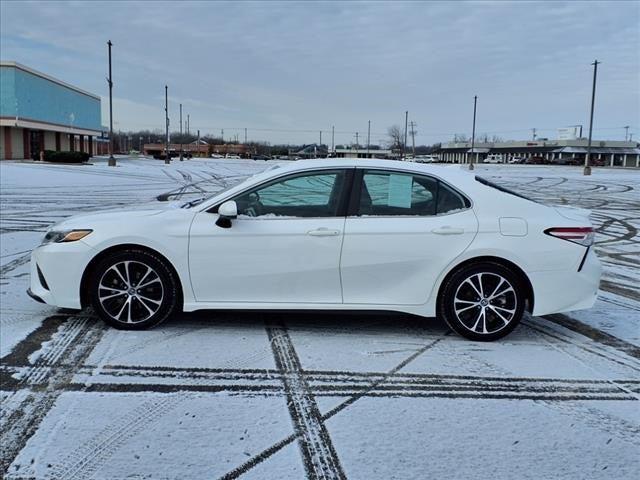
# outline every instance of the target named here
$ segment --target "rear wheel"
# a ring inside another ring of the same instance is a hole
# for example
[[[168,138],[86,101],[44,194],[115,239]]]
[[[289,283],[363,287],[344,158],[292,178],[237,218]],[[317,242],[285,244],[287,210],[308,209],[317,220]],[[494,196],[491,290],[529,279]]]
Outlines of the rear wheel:
[[[489,262],[483,262],[464,267],[457,271],[445,281],[438,308],[439,314],[455,332],[471,340],[488,341],[499,339],[510,333],[520,322],[524,313],[525,301],[524,289],[518,276],[501,264]]]
[[[177,280],[164,261],[152,253],[140,250],[126,250],[109,256],[100,262],[95,269],[91,283],[91,296],[93,308],[106,323],[118,329],[141,330],[157,325],[171,316],[178,308],[179,293]]]

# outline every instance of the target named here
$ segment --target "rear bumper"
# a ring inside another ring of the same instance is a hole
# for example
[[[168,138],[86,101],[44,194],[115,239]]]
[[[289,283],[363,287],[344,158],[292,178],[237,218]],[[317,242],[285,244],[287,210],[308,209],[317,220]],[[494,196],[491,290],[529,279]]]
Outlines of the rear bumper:
[[[33,293],[31,289],[29,287],[26,292],[31,298],[40,303],[46,303],[42,298]]]
[[[592,247],[585,258],[580,271],[564,271],[555,271],[533,272],[528,275],[534,291],[534,315],[543,315],[591,308],[596,301],[602,270],[600,262]]]

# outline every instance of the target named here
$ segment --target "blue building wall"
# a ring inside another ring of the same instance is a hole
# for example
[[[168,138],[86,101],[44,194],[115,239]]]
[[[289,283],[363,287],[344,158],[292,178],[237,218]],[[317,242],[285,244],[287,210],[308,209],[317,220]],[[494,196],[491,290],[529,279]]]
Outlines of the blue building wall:
[[[12,117],[16,117],[15,76],[15,67],[10,67],[0,66],[0,116]]]
[[[0,70],[1,99],[0,104],[0,115],[50,123],[84,129],[101,130],[101,104],[100,100],[28,72],[11,66],[2,66]]]

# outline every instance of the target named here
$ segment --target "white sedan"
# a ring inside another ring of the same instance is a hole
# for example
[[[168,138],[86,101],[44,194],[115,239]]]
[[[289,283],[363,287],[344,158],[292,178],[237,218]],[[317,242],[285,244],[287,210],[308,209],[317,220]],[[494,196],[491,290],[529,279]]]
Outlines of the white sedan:
[[[173,208],[109,212],[73,217],[53,226],[32,254],[30,295],[41,302],[76,310],[90,305],[106,323],[125,330],[153,327],[177,312],[206,309],[303,310],[376,310],[405,312],[427,317],[440,316],[458,333],[472,340],[492,340],[505,336],[517,326],[526,310],[537,316],[593,306],[602,269],[592,247],[594,232],[585,210],[541,205],[506,190],[456,166],[432,166],[398,161],[346,159],[302,160],[268,170],[214,196]]]

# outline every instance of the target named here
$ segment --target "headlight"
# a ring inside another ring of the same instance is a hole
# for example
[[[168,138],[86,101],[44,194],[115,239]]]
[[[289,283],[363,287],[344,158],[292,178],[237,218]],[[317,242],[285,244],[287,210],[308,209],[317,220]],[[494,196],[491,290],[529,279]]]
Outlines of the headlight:
[[[85,237],[93,231],[89,229],[85,229],[81,230],[79,229],[77,230],[53,231],[47,232],[42,242],[42,246],[49,243],[60,243],[73,242],[81,239]]]

